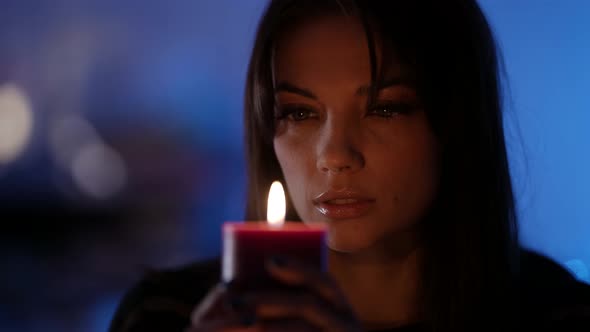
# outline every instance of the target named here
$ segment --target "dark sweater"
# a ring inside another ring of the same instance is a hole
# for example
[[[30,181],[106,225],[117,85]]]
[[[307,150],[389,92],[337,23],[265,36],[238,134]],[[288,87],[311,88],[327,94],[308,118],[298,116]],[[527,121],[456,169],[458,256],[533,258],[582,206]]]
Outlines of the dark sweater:
[[[151,272],[125,295],[112,321],[109,332],[182,332],[189,325],[190,313],[213,286],[218,283],[220,274],[220,263],[217,259],[197,263],[175,270]],[[521,326],[539,326],[548,331],[583,331],[590,332],[590,286],[577,281],[564,269],[544,256],[525,251],[521,263],[521,283],[520,287],[523,310],[523,320],[535,320],[535,322],[521,324]],[[384,330],[378,332],[424,332],[429,330],[426,326],[414,325],[394,329]],[[528,327],[522,331],[529,331]],[[524,314],[525,311],[532,314]]]

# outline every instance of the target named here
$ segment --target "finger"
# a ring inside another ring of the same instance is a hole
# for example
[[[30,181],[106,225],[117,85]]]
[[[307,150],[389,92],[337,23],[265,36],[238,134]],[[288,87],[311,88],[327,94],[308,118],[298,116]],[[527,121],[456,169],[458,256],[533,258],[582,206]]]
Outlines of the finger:
[[[191,315],[191,322],[195,325],[200,322],[206,319],[211,312],[214,307],[218,305],[225,293],[225,288],[222,284],[218,284],[210,291],[194,310]]]
[[[243,310],[245,308],[240,308],[240,304],[232,302],[231,299],[235,298],[235,289],[232,289],[231,285],[220,283],[213,287],[205,297],[191,313],[191,322],[195,323],[204,320],[227,316],[228,314],[232,314]]]
[[[294,260],[289,260],[279,257],[272,257],[267,264],[267,269],[271,275],[280,281],[288,285],[295,286],[302,286],[310,288],[325,300],[342,310],[349,309],[347,302],[343,293],[330,276],[322,272],[304,265]]]
[[[285,296],[285,292],[267,292],[263,293],[249,294],[244,296],[244,301],[250,304],[259,320],[264,322],[268,321],[290,319],[300,319],[322,330],[329,331],[344,331],[344,328],[356,325],[352,313],[333,310],[331,305],[326,302],[321,298],[311,293],[293,294]]]

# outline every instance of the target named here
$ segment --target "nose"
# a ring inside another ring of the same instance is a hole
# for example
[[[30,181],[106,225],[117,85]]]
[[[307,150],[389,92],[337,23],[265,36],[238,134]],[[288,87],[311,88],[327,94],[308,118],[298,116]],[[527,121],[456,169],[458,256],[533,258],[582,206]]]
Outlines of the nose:
[[[353,127],[335,124],[327,125],[321,136],[320,140],[317,147],[317,167],[322,173],[331,174],[353,173],[358,171],[364,167],[365,163],[365,159],[357,144],[355,142],[355,131]]]

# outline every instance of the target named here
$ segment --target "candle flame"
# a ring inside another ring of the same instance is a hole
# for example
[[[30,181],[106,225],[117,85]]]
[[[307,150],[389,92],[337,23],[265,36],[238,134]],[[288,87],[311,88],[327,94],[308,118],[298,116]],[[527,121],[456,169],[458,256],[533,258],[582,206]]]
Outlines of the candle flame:
[[[272,184],[269,192],[267,210],[267,221],[270,226],[282,226],[285,220],[286,206],[286,201],[284,192],[282,184],[278,181],[274,181]]]

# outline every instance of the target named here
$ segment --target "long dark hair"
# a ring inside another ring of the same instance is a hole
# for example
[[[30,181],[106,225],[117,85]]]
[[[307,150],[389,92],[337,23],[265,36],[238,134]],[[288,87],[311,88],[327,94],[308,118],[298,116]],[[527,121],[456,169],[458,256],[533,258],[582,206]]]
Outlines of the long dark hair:
[[[493,33],[476,0],[357,0],[275,0],[270,3],[259,25],[247,76],[245,99],[246,153],[249,177],[246,220],[260,220],[265,218],[265,197],[272,181],[284,179],[273,149],[274,123],[274,96],[271,65],[274,46],[281,33],[313,15],[332,14],[357,16],[363,23],[368,38],[371,59],[373,86],[380,80],[391,53],[395,51],[396,59],[411,68],[415,76],[417,91],[421,98],[429,121],[442,146],[441,183],[436,202],[424,224],[426,248],[424,271],[425,321],[436,331],[506,330],[512,322],[517,304],[515,281],[518,271],[519,253],[515,207],[504,136],[500,73],[501,63]],[[381,65],[377,63],[374,37],[383,42]],[[300,220],[292,204],[288,204],[288,219]]]

